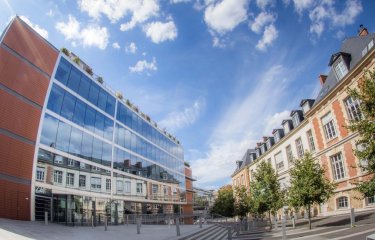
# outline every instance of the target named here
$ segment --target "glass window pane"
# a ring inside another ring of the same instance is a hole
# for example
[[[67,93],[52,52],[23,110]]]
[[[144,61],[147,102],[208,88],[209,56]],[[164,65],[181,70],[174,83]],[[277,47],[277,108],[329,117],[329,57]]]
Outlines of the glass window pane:
[[[66,85],[69,77],[71,66],[71,64],[64,58],[62,56],[57,70],[55,75],[55,79],[61,82],[65,85]]]
[[[90,86],[91,82],[91,81],[86,75],[82,74],[82,76],[79,87],[78,92],[79,95],[86,99],[88,99]]]
[[[89,96],[88,100],[95,105],[97,105],[98,102],[99,88],[96,84],[92,83],[90,87]]]
[[[76,92],[78,92],[81,76],[82,75],[80,71],[77,68],[73,67],[72,67],[68,82],[67,86],[71,89]]]
[[[105,111],[106,107],[108,93],[107,95],[106,91],[100,88],[98,103],[98,107],[104,111]]]
[[[61,121],[59,123],[57,135],[56,144],[56,148],[62,151],[68,152],[69,146],[70,134],[71,130],[71,126]]]
[[[111,95],[108,95],[107,104],[106,102],[106,107],[105,111],[110,115],[113,116],[114,114],[115,106],[116,102],[115,98]]]
[[[41,136],[41,143],[51,147],[55,147],[56,138],[58,126],[58,122],[60,122],[55,118],[46,114],[43,122],[43,126]]]
[[[74,96],[67,92],[66,91],[64,98],[61,111],[61,116],[62,116],[69,120],[72,120],[76,99]]]
[[[108,139],[108,140],[112,141],[113,135],[113,121],[110,119],[106,117],[105,116],[104,129],[104,138]]]
[[[92,161],[96,162],[101,163],[102,155],[102,141],[96,138],[94,138],[93,143],[93,150]]]
[[[95,115],[96,111],[89,106],[86,107],[85,120],[85,128],[93,132],[94,132],[95,120]]]
[[[102,164],[107,166],[111,166],[112,156],[112,149],[111,145],[103,142],[103,147],[102,160]]]
[[[84,120],[85,116],[86,104],[80,100],[78,98],[75,105],[74,115],[73,118],[73,122],[81,126],[84,126]]]
[[[104,123],[104,117],[101,113],[97,112],[96,111],[95,124],[95,133],[102,137],[103,137]]]
[[[92,159],[93,143],[93,136],[87,133],[83,133],[82,146],[81,155],[82,153],[83,158],[88,159],[86,160],[90,160]]]
[[[69,148],[69,153],[70,153],[74,155],[80,155],[81,151],[82,133],[83,132],[73,127],[71,132]]]
[[[47,106],[47,108],[54,112],[58,114],[60,114],[61,109],[63,100],[64,94],[65,91],[60,87],[55,84],[53,84],[49,98]]]

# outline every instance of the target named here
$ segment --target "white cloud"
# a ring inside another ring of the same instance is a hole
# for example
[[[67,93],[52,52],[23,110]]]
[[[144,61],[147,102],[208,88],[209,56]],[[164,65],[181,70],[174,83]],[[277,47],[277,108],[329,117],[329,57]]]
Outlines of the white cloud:
[[[191,166],[201,185],[207,185],[216,184],[220,181],[226,180],[233,172],[235,168],[235,161],[241,158],[247,148],[253,148],[255,144],[263,134],[264,128],[264,120],[268,115],[273,115],[279,104],[278,100],[282,97],[285,91],[285,82],[279,80],[287,78],[290,74],[287,69],[280,65],[276,65],[270,67],[266,73],[256,77],[259,81],[250,91],[244,99],[234,99],[222,116],[219,120],[207,142],[208,146],[208,150],[206,154],[191,161]]]
[[[247,12],[248,0],[224,0],[214,3],[211,1],[207,4],[209,4],[205,10],[204,19],[209,28],[213,30],[218,34],[222,35],[233,30],[234,28],[247,19]]]
[[[25,16],[20,16],[21,19],[25,22],[38,33],[43,37],[43,38],[48,39],[48,31],[46,29],[42,28],[38,25],[33,23]]]
[[[173,41],[177,36],[177,29],[173,21],[169,21],[165,23],[159,22],[154,22],[150,23],[145,26],[144,26],[143,30],[146,34],[146,36],[150,38],[153,42],[157,44],[161,42],[168,41],[166,40]]]
[[[256,3],[259,8],[263,10],[266,9],[267,6],[274,6],[276,2],[275,0],[256,0]]]
[[[266,29],[264,30],[262,39],[257,42],[256,48],[263,51],[266,50],[267,47],[271,45],[274,40],[277,39],[278,35],[278,32],[274,25],[272,24],[264,28]]]
[[[319,38],[325,30],[325,25],[328,24],[330,25],[332,29],[337,28],[344,27],[350,24],[354,24],[355,19],[363,9],[361,3],[356,0],[347,0],[345,3],[345,7],[340,14],[336,9],[333,1],[327,1],[323,1],[318,5],[313,8],[309,13],[309,17],[311,21],[310,31],[315,37]]]
[[[271,13],[264,12],[260,12],[253,22],[250,24],[249,25],[252,31],[256,33],[260,33],[263,29],[263,27],[269,24],[274,22],[276,20],[275,16]]]
[[[137,49],[137,47],[135,43],[133,42],[129,43],[125,48],[125,51],[129,53],[134,53],[132,54],[136,53]]]
[[[303,11],[313,6],[314,2],[314,0],[293,0],[294,5],[295,9],[297,12],[297,13],[301,15]]]
[[[190,0],[170,0],[171,3],[175,4],[180,3],[184,3],[192,1]]]
[[[118,42],[114,42],[113,44],[112,42],[112,47],[116,49],[120,49],[121,48]]]
[[[145,60],[141,60],[136,63],[133,67],[129,67],[130,72],[135,73],[140,73],[144,71],[157,71],[156,60],[157,59],[153,58],[152,62],[148,62]]]
[[[272,134],[273,129],[280,128],[281,128],[281,126],[282,120],[291,118],[290,117],[290,111],[286,110],[281,112],[276,113],[271,116],[266,117],[265,122],[265,126],[263,134],[265,136],[270,136],[271,132]]]
[[[69,19],[67,23],[63,22],[58,22],[55,26],[58,31],[64,35],[66,40],[71,40],[73,46],[78,46],[76,45],[81,44],[85,47],[89,47],[93,46],[98,48],[104,50],[108,44],[109,35],[106,27],[101,27],[95,24],[89,25],[81,29],[80,24],[73,16],[69,15]]]
[[[160,7],[157,0],[133,0],[129,1],[117,0],[80,0],[78,3],[80,10],[88,13],[89,16],[95,19],[99,19],[101,15],[104,15],[113,23],[117,22],[124,17],[131,16],[130,21],[125,23],[121,24],[120,28],[122,31],[126,31],[132,29],[138,24],[143,23],[150,18],[159,14]]]
[[[182,110],[183,111],[172,112],[167,115],[167,117],[159,122],[160,125],[167,128],[168,130],[173,132],[177,130],[188,126],[193,124],[199,117],[203,107],[204,107],[205,103],[205,102],[202,98],[197,100],[196,100],[191,107],[187,107]]]
[[[51,8],[46,14],[47,16],[52,17],[56,14],[54,12]]]

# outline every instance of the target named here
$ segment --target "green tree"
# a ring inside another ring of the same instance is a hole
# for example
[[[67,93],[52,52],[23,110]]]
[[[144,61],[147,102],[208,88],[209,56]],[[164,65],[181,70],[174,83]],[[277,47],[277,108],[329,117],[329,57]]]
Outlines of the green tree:
[[[325,178],[325,170],[312,157],[310,153],[306,153],[301,159],[294,160],[294,166],[290,172],[291,181],[291,185],[288,191],[288,201],[290,205],[296,208],[307,207],[308,216],[309,222],[309,229],[311,229],[311,218],[310,213],[311,205],[316,204],[320,204],[326,202],[330,197],[332,195],[335,188],[335,184],[331,183],[328,179]]]
[[[250,203],[249,195],[247,191],[246,187],[242,186],[235,188],[235,211],[236,215],[240,217],[241,219],[246,216],[249,211],[249,201]]]
[[[272,167],[270,163],[262,162],[258,167],[256,172],[254,174],[254,181],[251,182],[250,187],[250,211],[254,214],[263,214],[267,212],[271,222],[271,214],[275,214],[277,210],[283,206],[284,200],[284,193],[281,189],[278,181],[276,172]]]
[[[360,159],[364,160],[365,164],[361,164],[361,169],[368,171],[368,174],[375,173],[375,70],[373,71],[365,71],[363,80],[359,82],[358,89],[349,89],[348,91],[351,97],[360,101],[360,108],[361,114],[359,118],[353,119],[348,127],[352,132],[358,132],[359,136],[357,143],[363,146],[364,148],[355,150],[355,155]],[[375,195],[375,175],[369,176],[369,177],[358,183],[357,189],[366,197],[370,197]]]
[[[235,212],[234,207],[234,201],[233,190],[231,185],[227,185],[223,187],[218,191],[218,196],[214,203],[212,210],[212,212],[226,217],[233,217]]]

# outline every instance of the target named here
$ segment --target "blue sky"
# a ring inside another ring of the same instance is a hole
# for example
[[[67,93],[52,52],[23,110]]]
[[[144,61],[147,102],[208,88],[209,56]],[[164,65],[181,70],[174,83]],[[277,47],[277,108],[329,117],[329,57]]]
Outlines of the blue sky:
[[[230,174],[235,170],[235,161],[241,158],[247,148],[253,148],[262,136],[270,135],[273,128],[280,126],[281,121],[289,116],[290,110],[298,108],[301,99],[315,97],[320,87],[317,75],[328,72],[329,56],[338,50],[345,37],[356,35],[359,25],[364,24],[372,33],[375,28],[373,13],[375,9],[375,1],[367,0],[318,1],[308,0],[126,0],[80,0],[76,1],[62,0],[51,1],[33,0],[0,0],[0,25],[3,30],[13,15],[19,15],[58,48],[65,47],[77,54],[80,58],[91,66],[96,74],[103,76],[105,83],[128,98],[181,141],[185,150],[185,159],[191,163],[194,175],[198,178],[196,185],[207,188],[216,188],[230,182]]]

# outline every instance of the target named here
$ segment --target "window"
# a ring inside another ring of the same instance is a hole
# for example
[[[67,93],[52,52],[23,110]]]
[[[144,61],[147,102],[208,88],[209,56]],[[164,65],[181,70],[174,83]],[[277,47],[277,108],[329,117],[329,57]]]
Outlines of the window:
[[[116,189],[117,193],[122,193],[124,188],[123,183],[123,181],[121,180],[117,180],[116,185]]]
[[[86,187],[86,176],[84,175],[79,175],[79,187],[84,188]]]
[[[280,135],[278,131],[277,131],[274,136],[275,143],[277,143],[280,139]]]
[[[163,191],[164,195],[167,195],[168,189],[168,187],[164,185],[163,187]]]
[[[131,193],[131,182],[130,181],[126,181],[124,182],[125,188],[124,186],[125,192],[126,193]]]
[[[330,157],[331,161],[332,168],[334,180],[339,180],[344,178],[346,174],[345,173],[344,162],[343,164],[342,154],[340,153]]]
[[[295,113],[292,118],[292,120],[294,128],[298,126],[300,122],[299,120],[299,116],[298,113]]]
[[[44,167],[40,167],[38,166],[36,170],[36,180],[39,181],[44,181],[45,172],[45,168]]]
[[[296,144],[297,154],[299,158],[302,158],[304,153],[303,145],[302,142],[301,138],[298,138],[295,142]]]
[[[72,167],[74,167],[74,162],[76,162],[72,159],[68,159],[67,162],[67,166]]]
[[[362,119],[362,114],[360,110],[360,102],[358,99],[354,99],[354,98],[350,96],[344,100],[345,106],[350,120],[354,121],[358,121],[358,120]]]
[[[367,199],[367,203],[368,205],[372,205],[375,204],[375,196],[371,196],[373,197],[368,197]]]
[[[348,72],[348,70],[344,62],[345,61],[340,60],[334,67],[335,72],[338,80],[341,80]]]
[[[54,172],[54,182],[58,184],[62,184],[62,173],[63,175],[62,171],[56,170]]]
[[[292,162],[293,160],[293,153],[291,147],[291,145],[288,145],[286,148],[286,153],[288,162]]]
[[[100,191],[101,189],[101,178],[97,177],[91,177],[91,190],[96,191]]]
[[[333,121],[332,115],[330,111],[329,113],[325,115],[322,119],[322,122],[325,135],[327,140],[330,140],[336,137],[337,136],[335,127]]]
[[[111,191],[111,179],[106,179],[106,191]]]
[[[280,170],[284,168],[284,162],[282,157],[282,153],[281,151],[274,156],[276,165],[276,169],[279,170]]]
[[[310,130],[307,131],[307,136],[309,144],[310,150],[311,152],[315,152],[316,148],[315,147],[314,139],[312,133],[312,131]]]
[[[59,164],[59,165],[63,164],[63,157],[59,155],[55,155],[54,162],[55,164]]]
[[[143,192],[142,187],[143,184],[141,183],[137,183],[136,186],[136,190],[137,194],[141,194]]]
[[[74,186],[74,173],[67,173],[66,180],[66,185],[69,186]]]
[[[359,159],[359,164],[362,171],[362,172],[366,172],[368,168],[368,159]],[[366,150],[366,144],[357,144],[356,147],[358,149],[356,150],[361,152]]]
[[[158,185],[154,184],[152,184],[152,192],[153,194],[157,194],[158,192]]]
[[[337,200],[337,208],[340,209],[344,208],[348,208],[348,198],[345,196],[341,196],[343,197],[339,197]]]

